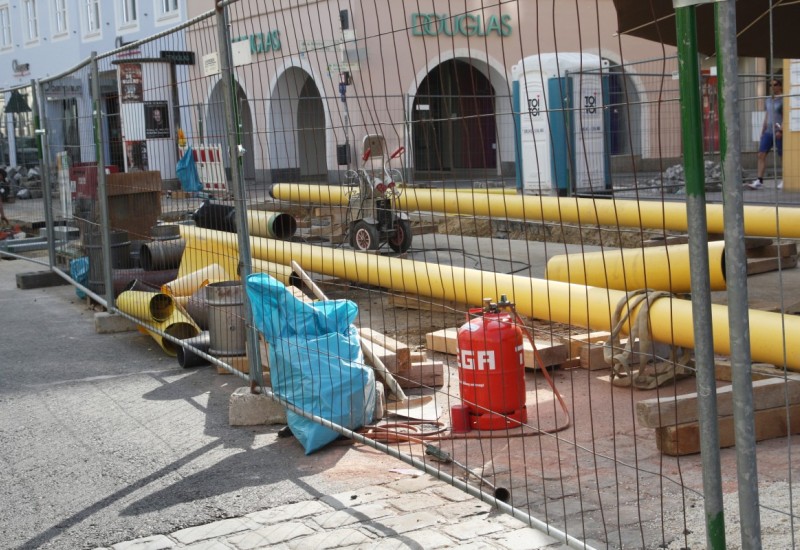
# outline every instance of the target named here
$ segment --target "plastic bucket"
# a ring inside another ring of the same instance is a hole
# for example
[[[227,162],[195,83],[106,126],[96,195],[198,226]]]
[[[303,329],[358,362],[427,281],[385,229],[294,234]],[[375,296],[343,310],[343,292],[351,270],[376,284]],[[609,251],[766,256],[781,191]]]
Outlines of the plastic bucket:
[[[244,318],[243,295],[243,286],[241,281],[223,281],[210,284],[206,286],[206,296],[208,307],[208,322],[210,337],[210,354],[217,356],[238,356],[246,354],[246,336]]]

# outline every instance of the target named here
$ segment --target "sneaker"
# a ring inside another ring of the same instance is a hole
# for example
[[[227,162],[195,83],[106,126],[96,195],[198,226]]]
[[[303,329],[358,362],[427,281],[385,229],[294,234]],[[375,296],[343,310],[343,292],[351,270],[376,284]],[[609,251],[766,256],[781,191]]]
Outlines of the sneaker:
[[[778,190],[782,190],[783,188],[783,180],[778,180],[777,184],[777,188]]]
[[[752,182],[745,184],[746,186],[747,187],[751,189],[756,190],[760,189],[763,185],[762,181],[759,179],[757,179]]]

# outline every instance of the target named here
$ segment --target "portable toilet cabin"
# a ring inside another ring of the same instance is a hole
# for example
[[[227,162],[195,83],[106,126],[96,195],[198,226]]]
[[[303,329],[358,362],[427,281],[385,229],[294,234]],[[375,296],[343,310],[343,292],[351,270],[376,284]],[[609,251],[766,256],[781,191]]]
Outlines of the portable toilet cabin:
[[[586,53],[547,53],[526,57],[512,67],[512,88],[516,126],[515,149],[517,190],[527,194],[550,194],[562,196],[603,192],[611,188],[607,141],[608,120],[604,107],[607,94],[607,72],[608,62],[595,55]]]

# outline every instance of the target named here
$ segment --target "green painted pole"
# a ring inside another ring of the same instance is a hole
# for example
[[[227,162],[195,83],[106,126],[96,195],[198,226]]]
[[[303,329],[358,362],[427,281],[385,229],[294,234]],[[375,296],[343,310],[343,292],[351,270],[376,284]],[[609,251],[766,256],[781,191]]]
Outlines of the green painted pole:
[[[675,1],[678,48],[679,80],[682,139],[687,199],[687,225],[689,237],[691,295],[695,341],[696,383],[698,398],[698,413],[702,464],[707,548],[714,550],[726,550],[717,413],[709,268],[708,239],[706,213],[700,84],[700,76],[697,47],[695,6],[683,1]]]

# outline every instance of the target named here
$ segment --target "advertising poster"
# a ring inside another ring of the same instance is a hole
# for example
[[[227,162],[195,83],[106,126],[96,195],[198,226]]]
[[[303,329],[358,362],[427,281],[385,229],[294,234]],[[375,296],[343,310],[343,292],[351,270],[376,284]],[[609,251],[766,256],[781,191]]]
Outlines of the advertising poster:
[[[170,138],[170,128],[168,116],[168,106],[167,102],[150,101],[145,103],[145,134],[146,138]]]
[[[122,63],[119,67],[121,92],[121,99],[122,103],[126,103],[139,102],[143,101],[143,92],[142,69],[141,65],[137,63]]]
[[[146,141],[142,140],[125,141],[126,151],[126,160],[127,172],[147,171],[149,169],[148,164],[147,146]]]

